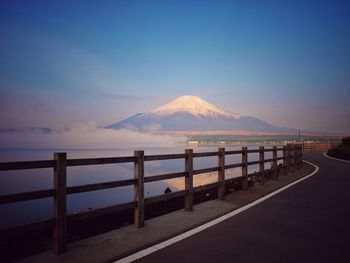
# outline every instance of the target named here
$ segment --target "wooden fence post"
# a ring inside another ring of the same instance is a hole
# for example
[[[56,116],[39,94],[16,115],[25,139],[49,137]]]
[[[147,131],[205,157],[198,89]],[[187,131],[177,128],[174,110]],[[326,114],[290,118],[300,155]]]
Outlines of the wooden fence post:
[[[291,144],[287,144],[287,172],[288,174],[291,170],[292,163],[291,148]]]
[[[299,161],[298,166],[300,170],[302,167],[303,154],[302,151],[302,144],[299,144],[298,147],[298,156],[299,154],[298,159]]]
[[[248,164],[247,166],[248,158],[247,147],[242,147],[242,178],[243,176],[242,185],[242,189],[246,191],[248,190]]]
[[[283,176],[286,176],[287,174],[287,146],[283,146]]]
[[[218,199],[220,200],[224,200],[225,198],[225,148],[219,148],[218,151],[218,168],[219,166],[218,177],[219,186],[218,189]]]
[[[260,180],[260,185],[264,185],[265,181],[264,172],[264,146],[260,146],[259,149],[259,164]]]
[[[186,157],[185,160],[185,170],[186,174],[185,179],[185,190],[187,190],[187,192],[185,198],[185,211],[192,211],[193,209],[193,149],[186,149],[185,152]]]
[[[295,171],[297,163],[296,145],[294,144],[292,144],[292,155],[293,153],[292,163],[293,171]]]
[[[300,164],[298,163],[300,163],[299,148],[299,144],[296,144],[295,147],[295,156],[296,154],[295,160],[297,169],[300,169]]]
[[[144,151],[134,151],[134,155],[136,159],[134,163],[134,177],[137,181],[135,185],[134,186],[134,201],[138,202],[137,203],[137,205],[134,211],[134,223],[136,228],[140,228],[144,227]]]
[[[272,176],[276,179],[278,178],[277,159],[277,146],[273,146],[273,172],[274,176]]]
[[[54,189],[55,193],[54,198],[54,210],[55,224],[53,238],[54,251],[56,255],[60,255],[66,251],[66,234],[67,230],[66,203],[67,203],[66,198],[66,192],[67,194],[66,187],[67,157],[66,153],[59,153],[55,152],[54,155],[55,164],[54,171]]]

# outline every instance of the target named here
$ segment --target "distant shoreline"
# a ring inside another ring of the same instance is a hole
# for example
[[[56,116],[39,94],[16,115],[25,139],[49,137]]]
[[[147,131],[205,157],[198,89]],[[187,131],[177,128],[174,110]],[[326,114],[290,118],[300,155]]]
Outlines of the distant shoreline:
[[[227,130],[225,131],[218,130],[214,131],[158,131],[152,132],[153,134],[158,135],[169,135],[179,137],[185,136],[208,135],[220,136],[221,135],[230,135],[251,136],[253,135],[258,136],[279,136],[277,135],[284,136],[297,136],[297,131],[293,132],[285,132],[257,131],[235,130]],[[348,135],[346,134],[331,133],[311,132],[303,132],[302,130],[302,136],[307,136],[314,137],[312,136],[331,137],[343,137]]]

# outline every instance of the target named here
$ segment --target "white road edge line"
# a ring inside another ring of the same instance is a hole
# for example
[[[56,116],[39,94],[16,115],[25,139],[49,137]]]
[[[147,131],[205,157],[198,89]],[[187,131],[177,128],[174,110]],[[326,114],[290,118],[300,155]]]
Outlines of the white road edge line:
[[[350,161],[345,160],[337,158],[335,158],[330,156],[325,152],[322,154],[327,158],[334,160],[340,161],[346,163],[350,163]]]
[[[127,263],[132,262],[164,248],[175,243],[204,230],[223,221],[240,213],[260,203],[281,192],[300,182],[309,178],[314,175],[319,171],[319,167],[307,161],[304,160],[302,161],[313,166],[316,168],[312,173],[285,186],[269,194],[258,199],[253,202],[231,212],[216,219],[186,232],[177,236],[145,249],[123,258],[113,262],[115,263]]]

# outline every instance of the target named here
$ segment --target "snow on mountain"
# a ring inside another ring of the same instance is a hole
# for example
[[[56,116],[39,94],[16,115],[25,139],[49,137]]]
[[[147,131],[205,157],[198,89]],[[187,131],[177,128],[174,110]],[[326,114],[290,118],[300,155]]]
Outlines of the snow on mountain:
[[[168,115],[176,113],[189,113],[195,116],[211,116],[220,115],[228,117],[231,117],[235,119],[239,119],[239,115],[219,109],[219,108],[205,101],[197,96],[184,95],[160,107],[153,110],[148,114],[153,114],[159,116],[163,115]]]
[[[293,131],[290,129],[277,127],[257,118],[245,116],[241,116],[221,109],[196,96],[182,96],[170,102],[147,113],[140,113],[106,127],[108,128],[117,129],[134,129],[142,131],[152,131],[156,130],[169,131],[220,131],[237,130],[271,132],[278,132]]]

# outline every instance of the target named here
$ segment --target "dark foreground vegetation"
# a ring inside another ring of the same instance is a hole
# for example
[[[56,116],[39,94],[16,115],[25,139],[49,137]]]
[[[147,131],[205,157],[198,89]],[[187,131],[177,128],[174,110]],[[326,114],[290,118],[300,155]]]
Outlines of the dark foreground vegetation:
[[[342,143],[339,145],[328,150],[328,155],[332,157],[350,161],[350,137],[346,137],[342,139]]]

